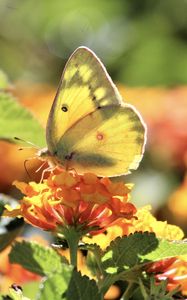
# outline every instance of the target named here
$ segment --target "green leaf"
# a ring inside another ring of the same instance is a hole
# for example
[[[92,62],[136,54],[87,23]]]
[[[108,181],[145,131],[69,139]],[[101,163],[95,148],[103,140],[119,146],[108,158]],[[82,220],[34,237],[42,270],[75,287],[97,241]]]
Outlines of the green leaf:
[[[70,265],[65,265],[63,266],[63,270],[62,272],[57,274],[53,274],[53,275],[44,280],[40,286],[40,290],[39,292],[38,299],[43,300],[49,299],[52,300],[59,300],[66,299],[62,296],[66,294],[65,293],[68,287],[68,285],[72,275],[73,267]]]
[[[71,265],[65,265],[61,273],[51,275],[46,279],[42,282],[40,291],[38,297],[41,300],[49,299],[52,300],[63,300],[61,299],[68,300],[100,300],[102,299],[95,281],[90,279],[86,276],[82,276],[80,272],[76,272]]]
[[[39,286],[42,284],[38,281],[29,281],[27,282],[22,285],[24,296],[29,298],[30,299],[35,300],[36,298],[37,293],[38,295]]]
[[[103,252],[99,245],[95,244],[97,243],[91,244],[83,243],[79,245],[79,249],[86,250],[87,252],[86,260],[86,264],[93,275],[99,278],[103,275],[105,271],[104,270],[102,267],[101,259],[103,254]]]
[[[154,233],[150,233],[146,232],[145,233],[137,232],[136,233],[120,238],[120,237],[111,242],[110,246],[106,250],[104,255],[102,261],[103,266],[107,272],[111,273],[115,273],[123,270],[124,268],[136,266],[140,264],[144,264],[149,262],[158,261],[165,258],[187,254],[187,243],[183,242],[170,242],[166,240],[162,239],[157,239]]]
[[[63,257],[60,256],[56,251],[49,247],[45,247],[34,242],[29,242],[23,241],[21,242],[15,242],[9,255],[10,262],[13,263],[17,263],[19,264],[26,269],[34,273],[41,275],[41,276],[59,273],[61,272],[64,265]]]
[[[0,92],[0,116],[1,114],[0,123],[0,139],[9,141],[10,142],[15,142],[14,137],[17,137],[24,140],[29,141],[35,144],[40,147],[42,147],[46,144],[45,139],[44,129],[42,127],[39,123],[37,119],[35,119],[31,112],[30,112],[25,108],[11,95],[7,93]]]
[[[187,245],[186,241],[169,241],[162,239],[164,240],[159,240],[159,243],[156,249],[152,252],[148,253],[141,257],[145,260],[154,261],[158,261],[165,258],[178,256],[187,254]]]
[[[12,284],[10,288],[9,289],[9,295],[5,296],[8,297],[4,299],[8,299],[7,300],[9,299],[14,300],[30,300],[30,298],[28,298],[23,295],[22,288],[19,286],[15,284]]]
[[[19,235],[22,230],[24,223],[23,219],[19,219],[17,218],[13,220],[12,220],[5,226],[1,227],[1,231],[3,230],[7,230],[5,231],[7,232],[0,234],[0,251],[3,251],[6,247],[10,245],[13,240]]]
[[[119,268],[123,269],[123,267],[132,267],[142,262],[142,256],[143,256],[157,248],[159,242],[155,235],[151,233],[138,233],[133,234],[120,238],[120,237],[111,242],[110,246],[107,248],[102,260],[104,268],[110,273],[114,273],[118,271],[116,270]]]
[[[94,280],[90,280],[87,276],[82,276],[81,273],[74,270],[68,288],[66,295],[66,300],[99,300],[103,299],[99,293],[99,291],[95,281]]]
[[[142,294],[144,300],[156,300],[160,299],[165,300],[170,300],[174,299],[173,296],[178,292],[178,288],[175,289],[169,292],[168,293],[167,286],[167,280],[164,280],[159,283],[157,282],[156,281],[154,277],[149,278],[149,280],[150,282],[145,284],[145,286],[142,280],[139,280],[139,290],[138,292]],[[137,299],[141,298],[139,294]]]

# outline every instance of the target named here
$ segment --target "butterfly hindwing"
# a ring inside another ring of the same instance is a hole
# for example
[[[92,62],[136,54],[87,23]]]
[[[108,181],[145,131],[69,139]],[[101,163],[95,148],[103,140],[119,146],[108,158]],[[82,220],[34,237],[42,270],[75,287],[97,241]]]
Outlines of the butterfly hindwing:
[[[107,73],[104,66],[92,51],[85,47],[80,47],[72,54],[65,67],[54,102],[51,109],[48,119],[46,135],[49,152],[54,153],[56,150],[57,144],[62,136],[67,130],[69,128],[79,120],[90,113],[94,111],[99,107],[111,105],[118,105],[122,102],[120,94]]]
[[[140,116],[131,106],[125,105],[123,106],[110,106],[99,109],[83,118],[70,128],[64,135],[59,142],[57,155],[63,165],[67,166],[69,168],[73,168],[82,174],[85,171],[92,172],[100,176],[110,176],[126,174],[132,169],[136,169],[142,157],[142,154],[144,150],[145,130]]]

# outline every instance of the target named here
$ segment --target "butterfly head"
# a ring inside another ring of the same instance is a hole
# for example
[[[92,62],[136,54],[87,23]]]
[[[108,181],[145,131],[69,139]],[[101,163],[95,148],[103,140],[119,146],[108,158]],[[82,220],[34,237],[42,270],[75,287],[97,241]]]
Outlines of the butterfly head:
[[[43,149],[39,149],[37,153],[38,157],[42,160],[45,160],[51,155],[48,149],[46,148],[41,148]]]
[[[45,161],[49,162],[48,163],[51,167],[55,167],[58,163],[59,165],[59,163],[56,157],[50,153],[50,151],[46,148],[41,148],[43,149],[38,150],[37,155],[38,156],[40,160]]]
[[[50,152],[48,148],[41,148],[37,153],[37,157],[41,160],[45,162],[48,162],[49,167],[53,168],[57,166],[65,167],[67,170],[70,166],[70,163],[73,158],[74,154],[73,152],[61,153],[61,155],[56,151],[52,153]]]

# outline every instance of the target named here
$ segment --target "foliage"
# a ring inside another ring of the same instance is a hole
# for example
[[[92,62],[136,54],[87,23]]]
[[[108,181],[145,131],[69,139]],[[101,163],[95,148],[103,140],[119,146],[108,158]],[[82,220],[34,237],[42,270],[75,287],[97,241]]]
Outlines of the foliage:
[[[11,94],[4,92],[0,92],[0,112],[1,116],[0,125],[0,140],[7,140],[11,142],[16,142],[15,137],[20,138],[26,141],[31,141],[40,147],[45,145],[44,138],[44,131],[37,119],[35,119],[33,115],[16,100]]]
[[[30,242],[16,242],[13,246],[10,256],[11,263],[18,263],[28,270],[40,275],[45,276],[39,287],[39,299],[46,299],[47,296],[51,299],[65,299],[69,300],[76,299],[84,300],[88,299],[103,299],[102,296],[108,289],[113,284],[120,280],[134,285],[134,293],[139,288],[139,293],[147,296],[142,299],[148,299],[148,278],[145,275],[146,265],[164,258],[176,255],[187,254],[187,246],[184,242],[179,243],[169,242],[157,239],[154,234],[140,232],[133,234],[128,237],[118,238],[114,241],[112,241],[110,246],[104,251],[94,251],[94,245],[84,245],[84,249],[88,251],[92,251],[93,255],[97,253],[96,261],[98,262],[98,254],[100,255],[100,259],[101,264],[96,267],[102,269],[102,277],[90,280],[87,276],[83,275],[75,270],[63,257],[54,250],[47,247],[40,246],[36,243]],[[176,292],[166,293],[166,283],[162,283],[156,287],[151,280],[151,287],[150,292],[152,296],[155,295],[155,299],[162,299],[157,296],[169,295],[163,299],[174,299],[170,296]],[[131,295],[133,295],[131,290]]]
[[[187,80],[187,53],[186,38],[187,28],[186,13],[187,4],[185,0],[156,0],[134,0],[102,1],[86,2],[82,0],[77,1],[73,0],[66,2],[59,0],[52,1],[48,0],[37,1],[29,0],[22,2],[18,0],[10,3],[6,0],[2,0],[0,6],[0,46],[1,68],[8,72],[11,78],[38,81],[55,81],[61,71],[61,65],[75,48],[81,45],[91,47],[106,63],[114,79],[132,85],[168,85],[185,84]],[[31,13],[37,5],[37,10],[35,14]]]

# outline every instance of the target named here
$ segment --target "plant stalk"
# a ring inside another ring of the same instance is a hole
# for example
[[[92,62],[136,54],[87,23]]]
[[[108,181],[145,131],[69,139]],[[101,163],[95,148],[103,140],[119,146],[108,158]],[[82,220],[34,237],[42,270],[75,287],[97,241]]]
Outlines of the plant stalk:
[[[77,259],[78,247],[79,241],[82,235],[81,236],[80,232],[76,231],[76,228],[74,227],[68,226],[63,228],[62,232],[68,244],[70,253],[70,261],[71,265],[73,265],[76,269],[77,267]]]

